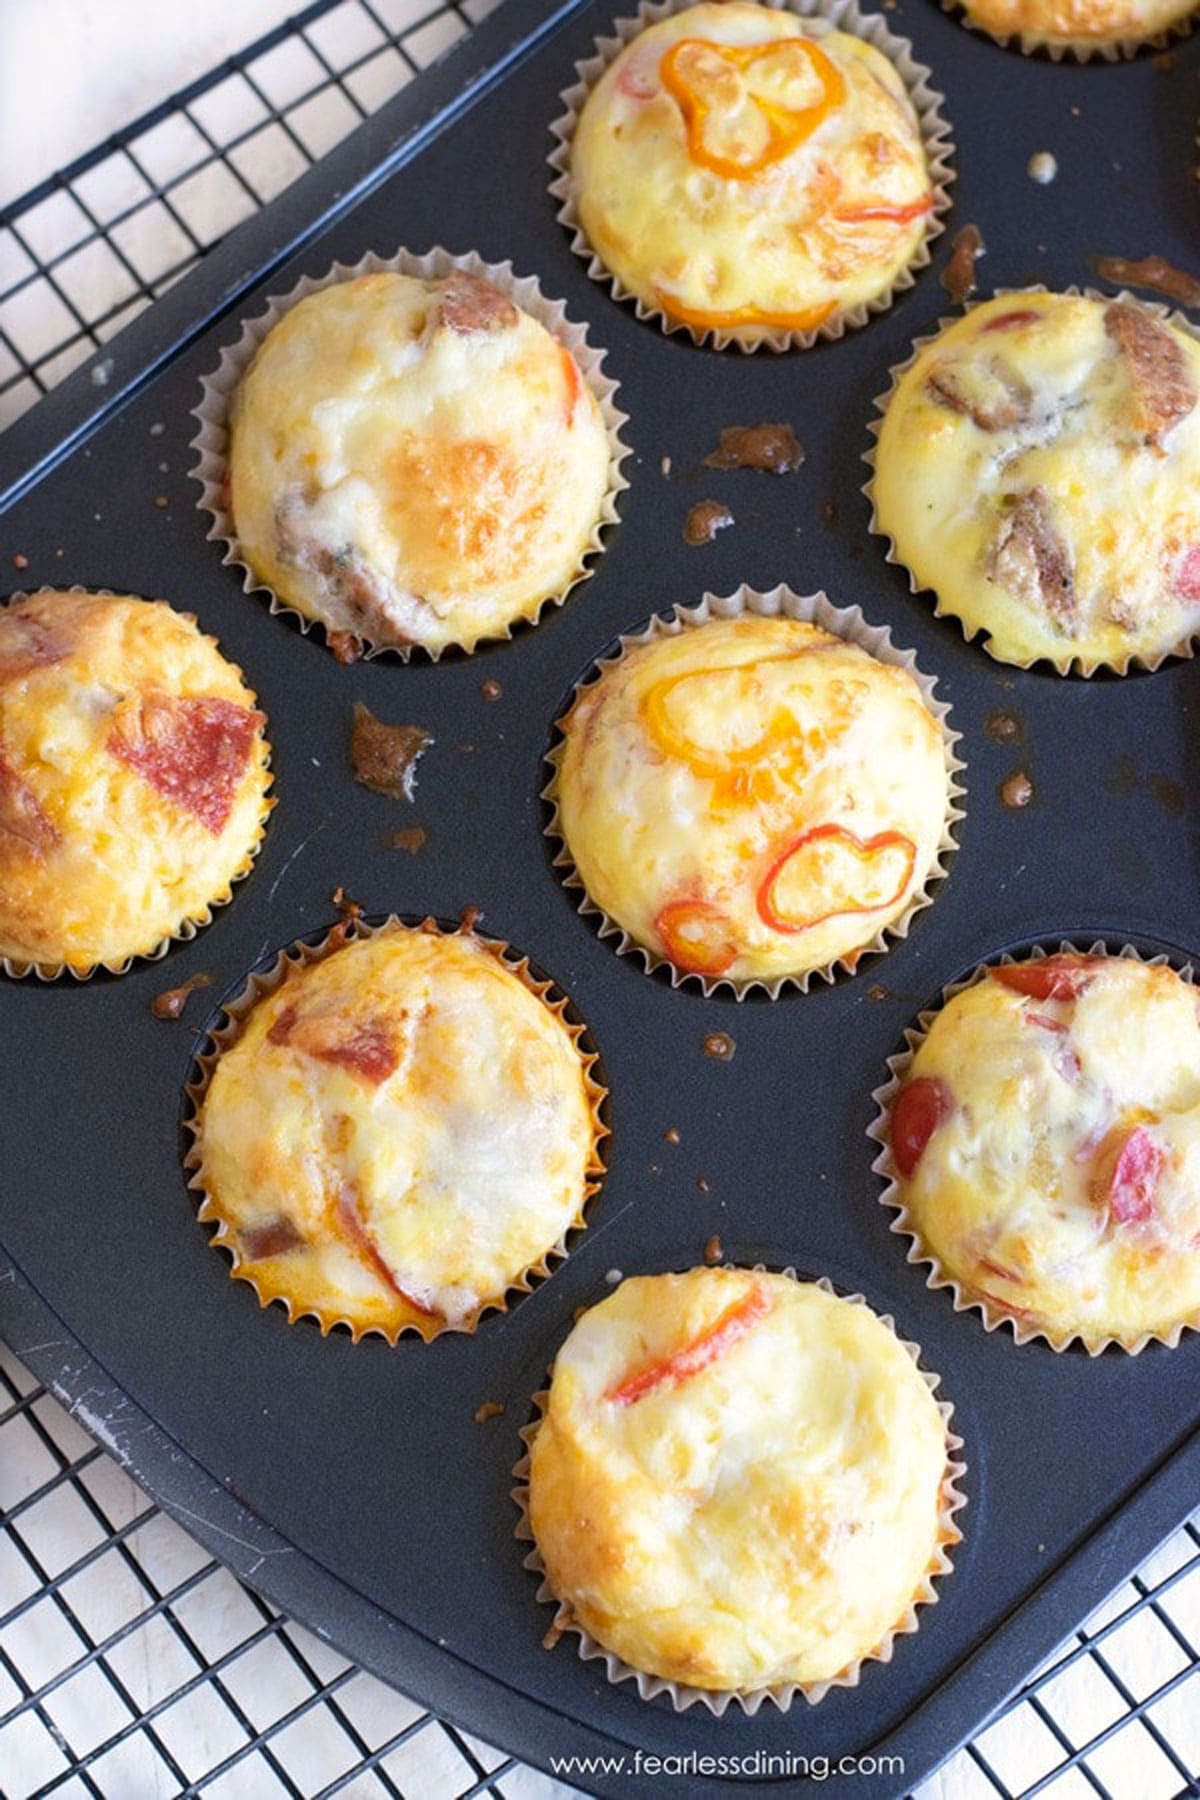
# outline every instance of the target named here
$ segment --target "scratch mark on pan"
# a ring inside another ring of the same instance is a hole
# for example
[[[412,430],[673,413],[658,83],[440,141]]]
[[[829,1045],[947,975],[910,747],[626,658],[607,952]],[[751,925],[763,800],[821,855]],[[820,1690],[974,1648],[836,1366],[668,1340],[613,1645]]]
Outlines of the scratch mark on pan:
[[[256,1555],[258,1559],[251,1568],[246,1571],[247,1576],[253,1574],[267,1558],[294,1554],[294,1548],[289,1545],[267,1548],[243,1538],[199,1513],[182,1505],[176,1501],[172,1501],[169,1508],[172,1512],[194,1521],[206,1531],[215,1533],[237,1545],[242,1549]]]
[[[272,903],[279,888],[286,875],[299,856],[326,827],[331,820],[327,816],[294,849],[277,875],[268,893],[267,905]]]

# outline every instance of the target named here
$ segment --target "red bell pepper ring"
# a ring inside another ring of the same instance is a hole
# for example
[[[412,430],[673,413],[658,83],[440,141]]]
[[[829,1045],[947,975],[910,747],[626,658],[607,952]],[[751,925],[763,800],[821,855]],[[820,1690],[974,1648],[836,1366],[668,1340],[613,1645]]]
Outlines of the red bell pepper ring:
[[[826,823],[808,829],[790,843],[771,865],[758,891],[757,906],[760,917],[768,927],[782,933],[796,934],[813,928],[831,918],[879,911],[896,903],[907,889],[915,865],[916,847],[910,839],[896,831],[884,831],[865,841],[843,826]],[[781,914],[775,905],[774,890],[786,866],[809,846],[832,841],[845,845],[865,864],[892,849],[903,851],[905,864],[902,877],[892,894],[881,900],[832,906],[826,911],[811,918],[791,919]]]
[[[603,1398],[614,1404],[623,1406],[635,1403],[665,1384],[675,1386],[704,1370],[748,1334],[755,1324],[770,1311],[771,1302],[767,1293],[757,1285],[727,1308],[710,1327],[681,1349],[644,1367],[607,1390]]]
[[[695,897],[669,901],[656,916],[655,927],[668,961],[685,972],[711,976],[722,975],[738,957],[738,944],[727,935],[731,929],[727,916],[714,903]]]
[[[1096,974],[1104,958],[1064,953],[1020,963],[993,966],[988,974],[1001,985],[1039,1000],[1076,999]]]
[[[902,1177],[907,1179],[912,1176],[934,1132],[953,1111],[953,1098],[947,1085],[941,1078],[920,1076],[910,1081],[902,1088],[892,1109],[890,1135],[893,1160]]]
[[[1139,1124],[1129,1132],[1114,1155],[1103,1155],[1093,1191],[1095,1199],[1107,1206],[1114,1221],[1119,1225],[1142,1223],[1153,1217],[1158,1183],[1166,1160],[1164,1151],[1149,1129]]]

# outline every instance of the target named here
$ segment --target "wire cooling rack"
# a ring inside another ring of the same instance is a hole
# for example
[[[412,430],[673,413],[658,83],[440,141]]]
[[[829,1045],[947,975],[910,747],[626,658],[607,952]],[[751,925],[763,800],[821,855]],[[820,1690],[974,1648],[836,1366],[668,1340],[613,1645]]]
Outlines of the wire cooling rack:
[[[227,1800],[419,1795],[425,1800],[488,1795],[538,1800],[568,1792],[405,1700],[278,1613],[213,1560],[151,1502],[43,1387],[0,1348],[0,1790],[10,1800],[48,1793],[140,1800],[187,1794]],[[0,211],[0,428],[12,421],[166,289],[240,220],[274,196],[484,15],[496,0],[319,0]],[[1053,1791],[1055,1799],[1175,1800],[1200,1788],[1200,1513],[1089,1619],[987,1729],[922,1790],[921,1800],[1005,1800]],[[903,1778],[864,1777],[863,1798],[900,1790]]]

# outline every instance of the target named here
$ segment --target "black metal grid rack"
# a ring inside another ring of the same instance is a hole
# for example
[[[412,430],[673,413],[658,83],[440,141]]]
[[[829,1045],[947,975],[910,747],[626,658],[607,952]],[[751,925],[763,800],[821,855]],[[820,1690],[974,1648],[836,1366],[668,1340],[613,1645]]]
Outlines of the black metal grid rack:
[[[38,1792],[128,1797],[326,1795],[518,1796],[531,1779],[518,1764],[403,1699],[283,1617],[220,1566],[144,1496],[79,1423],[13,1360],[0,1353],[0,1785],[12,1800]],[[0,211],[0,429],[18,416],[160,294],[240,220],[276,194],[482,16],[496,0],[315,0],[308,7]],[[1043,1794],[1167,1800],[1200,1793],[1200,1514],[1091,1617],[929,1789],[963,1800]],[[899,1792],[900,1780],[874,1777],[862,1793]]]

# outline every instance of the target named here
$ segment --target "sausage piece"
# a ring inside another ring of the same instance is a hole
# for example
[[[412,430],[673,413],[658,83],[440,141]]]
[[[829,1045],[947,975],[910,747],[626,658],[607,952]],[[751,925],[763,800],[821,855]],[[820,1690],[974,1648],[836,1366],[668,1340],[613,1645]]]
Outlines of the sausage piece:
[[[455,271],[442,282],[437,316],[440,323],[458,335],[498,332],[512,328],[517,323],[518,312],[514,303],[495,286],[479,276],[463,271]]]
[[[1134,403],[1133,427],[1147,443],[1160,446],[1164,437],[1195,408],[1198,395],[1185,353],[1170,330],[1142,308],[1125,302],[1112,302],[1105,310],[1105,330],[1125,361]]]
[[[933,366],[926,383],[937,400],[954,411],[971,418],[980,429],[991,432],[1012,429],[1028,421],[1032,411],[1033,393],[1023,378],[996,358],[981,362],[947,358]]]
[[[1060,622],[1066,622],[1075,610],[1075,592],[1071,551],[1051,521],[1045,489],[1037,487],[1013,498],[987,554],[987,577],[1019,598],[1041,606]]]

